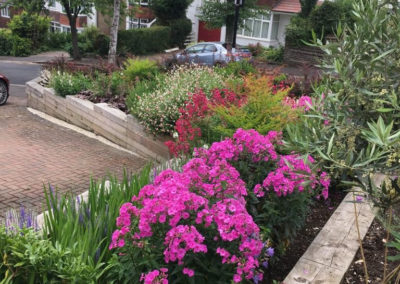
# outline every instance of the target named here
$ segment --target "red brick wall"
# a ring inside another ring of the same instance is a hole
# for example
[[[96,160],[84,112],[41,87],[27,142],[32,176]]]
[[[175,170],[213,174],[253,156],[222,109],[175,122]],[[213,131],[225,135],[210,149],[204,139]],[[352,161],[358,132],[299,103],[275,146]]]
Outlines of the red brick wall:
[[[49,17],[50,16],[53,20],[54,21],[60,23],[61,25],[70,26],[68,18],[66,14],[55,11],[50,11]],[[79,16],[77,22],[77,27],[80,28],[87,26],[87,16]]]

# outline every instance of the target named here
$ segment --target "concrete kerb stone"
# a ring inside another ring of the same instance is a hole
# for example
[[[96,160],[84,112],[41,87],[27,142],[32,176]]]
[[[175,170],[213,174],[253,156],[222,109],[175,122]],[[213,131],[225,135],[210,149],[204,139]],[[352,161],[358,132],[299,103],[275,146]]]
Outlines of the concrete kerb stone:
[[[131,115],[127,115],[123,112],[117,109],[111,107],[103,103],[97,104],[84,100],[70,96],[63,98],[56,96],[53,89],[44,87],[38,84],[41,78],[36,78],[26,84],[26,90],[28,97],[28,106],[78,126],[87,130],[92,131],[129,150],[137,152],[143,156],[158,161],[165,161],[169,156],[167,147],[163,143],[163,139],[146,133],[143,127]]]
[[[299,260],[289,274],[282,283],[286,284],[313,283],[326,283],[339,284],[352,262],[359,247],[358,236],[355,221],[353,198],[353,192],[349,192],[346,196],[304,254]],[[361,240],[365,236],[375,216],[368,201],[361,203],[356,203]],[[377,177],[374,182],[380,183],[381,178]]]

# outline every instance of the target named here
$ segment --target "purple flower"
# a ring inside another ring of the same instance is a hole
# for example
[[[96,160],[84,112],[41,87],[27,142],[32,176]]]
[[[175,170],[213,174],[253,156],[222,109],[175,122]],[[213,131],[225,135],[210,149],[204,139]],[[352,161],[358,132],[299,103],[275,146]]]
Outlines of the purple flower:
[[[274,254],[274,248],[271,247],[267,249],[266,252],[268,256],[272,257]]]

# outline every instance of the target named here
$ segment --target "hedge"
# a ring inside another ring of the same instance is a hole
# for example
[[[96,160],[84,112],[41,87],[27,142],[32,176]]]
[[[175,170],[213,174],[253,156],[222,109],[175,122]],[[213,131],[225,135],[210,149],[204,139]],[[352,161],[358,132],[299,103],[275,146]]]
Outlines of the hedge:
[[[170,37],[171,31],[170,27],[162,26],[156,26],[148,28],[119,31],[118,36],[118,52],[121,54],[127,54],[142,55],[152,53],[157,53],[162,51],[170,47]]]

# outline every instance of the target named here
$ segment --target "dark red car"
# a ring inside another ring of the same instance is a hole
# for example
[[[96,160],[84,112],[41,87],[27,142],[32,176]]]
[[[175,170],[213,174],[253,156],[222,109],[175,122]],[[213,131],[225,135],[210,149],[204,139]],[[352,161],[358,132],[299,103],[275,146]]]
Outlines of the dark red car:
[[[9,80],[4,75],[0,74],[0,105],[4,105],[6,102],[8,98],[9,94]]]

